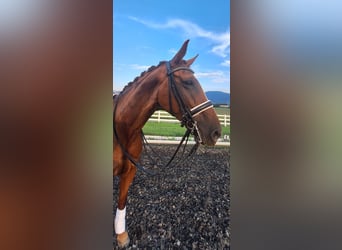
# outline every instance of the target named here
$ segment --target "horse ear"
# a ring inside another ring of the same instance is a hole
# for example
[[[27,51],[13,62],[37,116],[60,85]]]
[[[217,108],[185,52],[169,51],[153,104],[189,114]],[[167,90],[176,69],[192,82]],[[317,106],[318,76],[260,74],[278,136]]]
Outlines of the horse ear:
[[[186,66],[189,67],[191,66],[189,65],[193,65],[192,64],[196,59],[198,57],[198,53],[196,56],[186,61]]]
[[[188,47],[189,40],[186,40],[183,44],[179,51],[176,54],[171,60],[171,63],[176,65],[176,64],[180,63],[184,56],[185,56],[187,49],[187,45]]]

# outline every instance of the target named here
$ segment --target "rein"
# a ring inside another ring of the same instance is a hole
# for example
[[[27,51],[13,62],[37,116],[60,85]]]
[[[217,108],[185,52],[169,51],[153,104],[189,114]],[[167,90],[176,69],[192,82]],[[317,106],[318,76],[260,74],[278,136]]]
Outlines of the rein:
[[[202,139],[198,128],[197,123],[193,118],[203,112],[213,107],[213,105],[210,100],[206,100],[206,101],[190,109],[186,106],[180,93],[174,81],[173,73],[181,70],[185,70],[194,73],[194,71],[187,67],[178,67],[172,70],[169,60],[166,63],[169,91],[169,101],[170,113],[173,114],[172,101],[171,94],[173,94],[179,107],[182,114],[181,127],[185,126],[187,130],[183,136],[176,150],[171,158],[165,167],[169,166],[174,159],[178,152],[182,144],[185,142],[182,155],[182,158],[190,135],[193,134],[196,142],[185,159],[183,161],[195,153],[202,142]],[[113,114],[114,120],[113,127],[114,135],[124,154],[138,169],[146,173],[154,175],[155,173],[146,169],[129,154],[121,143],[118,136],[116,129],[115,122],[115,117],[117,104],[119,100],[119,96],[118,94]],[[143,145],[148,144],[148,143],[143,133],[142,132]]]

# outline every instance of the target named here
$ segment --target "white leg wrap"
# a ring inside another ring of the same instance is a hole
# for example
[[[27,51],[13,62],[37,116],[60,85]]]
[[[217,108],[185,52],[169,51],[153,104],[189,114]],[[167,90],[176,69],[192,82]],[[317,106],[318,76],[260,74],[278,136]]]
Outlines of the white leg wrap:
[[[125,222],[126,210],[126,206],[123,210],[119,210],[117,207],[116,213],[114,225],[115,225],[115,230],[116,234],[120,234],[124,232],[125,232]]]

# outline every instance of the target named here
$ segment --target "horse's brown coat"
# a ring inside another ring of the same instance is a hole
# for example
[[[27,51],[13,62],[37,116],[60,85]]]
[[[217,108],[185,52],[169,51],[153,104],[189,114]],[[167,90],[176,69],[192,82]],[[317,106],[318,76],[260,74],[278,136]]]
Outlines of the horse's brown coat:
[[[120,142],[125,150],[129,154],[138,162],[142,149],[141,129],[155,110],[162,109],[170,112],[168,78],[165,62],[161,62],[157,67],[153,66],[134,80],[125,87],[121,94],[113,98],[113,110],[115,106],[115,117],[113,117],[114,125]],[[126,205],[127,196],[129,187],[133,180],[136,172],[136,168],[124,154],[114,135],[113,144],[113,175],[120,178],[119,189],[118,209],[123,210]],[[199,83],[192,72],[182,70],[173,73],[175,81],[185,104],[190,108],[206,101],[207,99]],[[203,140],[203,144],[214,145],[220,135],[221,127],[217,115],[213,109],[209,109],[194,118],[197,122]],[[181,67],[190,67],[197,57],[187,60],[183,60],[189,40],[188,39],[170,62],[172,68]],[[181,120],[182,114],[175,98],[171,94],[172,115]],[[190,85],[185,83],[191,81]],[[117,240],[122,242],[122,239]]]

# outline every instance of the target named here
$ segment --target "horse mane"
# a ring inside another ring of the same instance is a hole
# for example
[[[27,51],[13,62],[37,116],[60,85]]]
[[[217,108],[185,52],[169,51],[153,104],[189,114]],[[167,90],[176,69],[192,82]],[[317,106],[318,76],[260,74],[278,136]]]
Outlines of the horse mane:
[[[141,78],[152,71],[157,68],[164,63],[166,62],[164,61],[160,61],[158,65],[157,66],[153,66],[149,67],[146,71],[144,71],[132,81],[130,82],[123,88],[122,93],[126,91],[127,89],[131,88],[131,86],[138,82]]]

